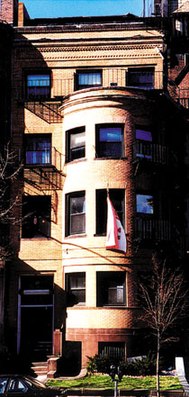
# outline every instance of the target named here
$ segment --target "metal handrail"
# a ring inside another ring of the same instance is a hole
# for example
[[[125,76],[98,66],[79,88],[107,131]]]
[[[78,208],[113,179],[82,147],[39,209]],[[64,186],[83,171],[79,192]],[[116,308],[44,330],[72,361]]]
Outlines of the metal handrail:
[[[159,144],[146,141],[138,140],[136,140],[133,147],[134,151],[134,158],[147,160],[155,163],[164,164],[168,164],[168,149],[166,146]]]
[[[171,225],[169,221],[168,220],[160,219],[153,219],[155,218],[148,216],[150,217],[145,218],[141,216],[137,216],[135,222],[135,233],[136,237],[142,239],[140,240],[145,240],[166,241],[170,241],[171,237]]]

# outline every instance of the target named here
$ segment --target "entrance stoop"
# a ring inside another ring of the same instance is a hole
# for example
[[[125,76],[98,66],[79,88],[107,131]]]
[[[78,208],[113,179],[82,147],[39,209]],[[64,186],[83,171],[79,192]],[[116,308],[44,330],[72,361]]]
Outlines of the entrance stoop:
[[[39,376],[44,375],[48,377],[46,378],[54,378],[57,372],[57,362],[59,358],[60,357],[54,356],[56,357],[52,356],[53,357],[49,357],[47,361],[39,362],[33,362],[31,368],[36,376]]]
[[[44,362],[34,362],[33,361],[32,366],[31,368],[36,376],[45,375],[47,376],[48,370],[48,361]]]

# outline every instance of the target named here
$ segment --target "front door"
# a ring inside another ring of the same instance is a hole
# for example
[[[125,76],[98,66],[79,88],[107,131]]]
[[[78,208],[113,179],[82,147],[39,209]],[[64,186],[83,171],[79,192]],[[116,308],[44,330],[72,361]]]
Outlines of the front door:
[[[19,319],[18,324],[19,328],[18,337],[18,353],[26,359],[38,361],[46,359],[48,355],[52,354],[53,319],[53,276],[43,276],[22,276],[20,280],[21,285],[19,297]]]

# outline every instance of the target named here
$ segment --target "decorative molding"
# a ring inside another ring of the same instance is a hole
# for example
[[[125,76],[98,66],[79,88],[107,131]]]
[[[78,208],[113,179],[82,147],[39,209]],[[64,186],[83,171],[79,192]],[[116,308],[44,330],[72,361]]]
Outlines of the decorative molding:
[[[159,58],[159,54],[157,51],[157,44],[149,45],[142,45],[126,45],[104,46],[80,46],[64,47],[40,46],[35,49],[34,48],[29,52],[29,56],[27,56],[27,52],[22,50],[22,48],[17,48],[16,50],[17,58],[24,59],[36,59],[36,51],[42,54],[48,53],[50,54],[57,53],[61,53],[61,59],[59,54],[59,60],[73,60],[71,59],[77,60],[77,59],[81,60],[81,56],[78,53],[85,52],[85,53],[90,52],[90,55],[82,56],[82,60],[89,59],[93,60],[94,59],[106,59],[125,58],[125,52],[127,52],[127,58],[135,58],[139,57],[139,50],[140,52],[140,57],[144,58],[147,57],[152,56],[155,58]],[[53,56],[47,58],[53,60],[58,58]],[[118,51],[122,51],[122,54],[118,54]],[[151,50],[151,55],[147,51]],[[97,52],[101,53],[97,56]],[[74,56],[74,52],[78,54]],[[46,58],[44,55],[44,60]]]
[[[69,46],[61,47],[56,47],[54,46],[52,47],[37,46],[38,51],[43,52],[84,52],[88,51],[92,52],[103,51],[117,51],[121,50],[123,51],[140,50],[153,49],[157,48],[157,43],[153,43],[155,44],[148,44],[141,45],[143,44],[133,45],[128,45],[130,44],[125,45],[99,46],[73,46],[67,47]],[[163,46],[159,47],[162,48],[162,47]]]

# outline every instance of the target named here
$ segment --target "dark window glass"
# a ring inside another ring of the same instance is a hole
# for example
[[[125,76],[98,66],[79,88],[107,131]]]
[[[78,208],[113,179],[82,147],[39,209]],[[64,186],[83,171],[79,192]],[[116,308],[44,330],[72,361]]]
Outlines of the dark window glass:
[[[51,135],[43,135],[39,134],[35,135],[31,134],[33,135],[26,135],[25,137],[26,157],[25,161],[27,165],[47,165],[51,164]]]
[[[78,71],[76,74],[76,90],[98,86],[101,86],[102,84],[102,72],[100,71]]]
[[[143,141],[152,142],[152,132],[148,130],[141,128],[136,128],[136,139],[143,140]]]
[[[153,89],[154,87],[154,69],[149,67],[150,68],[129,68],[128,72],[127,73],[127,86],[145,89]]]
[[[50,98],[50,84],[51,86],[50,78],[50,74],[37,74],[33,73],[35,74],[28,74],[26,77],[26,95],[27,99],[31,99],[42,98],[42,99],[46,98]]]
[[[22,213],[23,217],[22,230],[22,238],[43,237],[50,237],[51,213],[51,196],[24,196],[23,201]]]
[[[123,156],[123,125],[112,124],[106,125],[97,125],[96,128],[96,157],[100,158],[104,157],[113,158],[119,158]]]
[[[39,276],[35,275],[37,276],[22,276],[21,279],[21,289],[20,287],[21,303],[23,305],[38,304],[52,304],[53,300],[53,276]]]
[[[107,272],[97,272],[97,306],[102,307],[100,306],[113,305],[111,306],[118,305],[124,305],[125,303],[125,279],[126,275],[125,272],[109,272],[105,271]]]
[[[135,153],[136,157],[140,158],[144,158],[150,160],[152,160],[152,132],[148,130],[141,128],[136,128],[136,140]]]
[[[66,157],[67,162],[72,161],[79,158],[85,157],[85,129],[84,127],[80,127],[67,131],[66,134],[67,139],[66,143],[66,147],[67,159]]]
[[[83,192],[75,192],[77,193],[72,193],[67,195],[66,198],[66,235],[71,235],[84,233],[85,231],[85,193]]]
[[[101,189],[96,191],[96,234],[99,235],[105,235],[106,233],[107,221],[107,190],[105,189]],[[124,198],[125,194],[124,190],[120,189],[110,189],[109,192],[110,198],[122,224],[123,226],[125,222],[124,215],[124,205],[125,201]]]
[[[149,214],[153,214],[154,212],[154,208],[153,197],[152,195],[142,194],[137,194],[136,198],[137,212],[138,213]]]
[[[77,272],[79,273],[74,273],[66,274],[66,290],[68,293],[68,299],[74,303],[75,304],[84,304],[85,302],[85,287],[86,289],[85,282],[85,273],[81,273]]]
[[[113,361],[115,360],[117,362],[125,360],[126,356],[125,342],[99,342],[98,347],[98,352],[100,356],[107,357],[113,360]]]

